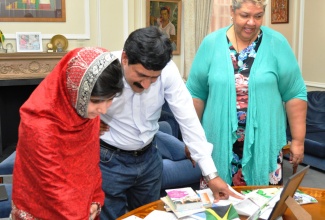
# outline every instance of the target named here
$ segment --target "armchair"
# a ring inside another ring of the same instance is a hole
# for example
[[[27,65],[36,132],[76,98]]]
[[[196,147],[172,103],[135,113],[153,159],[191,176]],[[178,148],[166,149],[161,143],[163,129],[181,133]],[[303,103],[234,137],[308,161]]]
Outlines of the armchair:
[[[11,210],[12,187],[12,177],[14,162],[16,154],[16,152],[13,152],[10,156],[0,163],[0,185],[5,185],[6,190],[8,195],[8,200],[6,200],[0,201],[0,218],[8,218],[10,214]]]
[[[197,164],[194,169],[190,160],[186,158],[185,151],[185,145],[182,141],[182,137],[179,130],[179,126],[177,122],[169,108],[167,102],[165,102],[161,116],[159,120],[159,124],[160,128],[155,137],[157,145],[159,151],[162,156],[163,162],[163,170],[162,179],[161,196],[165,196],[165,189],[173,188],[177,188],[189,186],[195,189],[199,189],[201,174],[201,170]]]
[[[310,165],[315,168],[325,171],[325,91],[309,91],[307,95],[308,101],[307,113],[306,124],[306,133],[304,145],[305,147],[305,151],[303,163]],[[288,126],[287,137],[288,141],[292,141],[291,140],[290,130]]]

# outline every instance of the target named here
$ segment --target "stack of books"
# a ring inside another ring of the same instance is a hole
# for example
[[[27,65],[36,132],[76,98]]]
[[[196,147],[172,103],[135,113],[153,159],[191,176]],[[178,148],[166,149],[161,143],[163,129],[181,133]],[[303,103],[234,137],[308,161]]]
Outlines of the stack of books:
[[[194,191],[191,187],[187,187],[183,188],[169,189],[165,190],[168,196],[160,198],[165,203],[165,207],[166,211],[173,211],[177,218],[182,218],[187,216],[192,219],[205,219],[206,214],[205,213],[206,209],[213,207],[220,206],[227,206],[235,204],[243,200],[231,197],[227,200],[220,200],[217,205],[213,203],[214,199],[212,191],[208,187],[208,189]],[[244,199],[244,196],[237,192],[233,191],[238,195],[242,196]],[[228,187],[233,190],[230,186]]]
[[[192,188],[188,187],[185,188],[171,189],[167,189],[166,191],[167,195],[166,199],[167,198],[173,209],[177,211],[184,211],[194,209],[202,208],[203,204],[201,199]]]
[[[160,199],[165,203],[167,212],[169,210],[173,211],[175,215],[179,218],[185,217],[195,213],[202,212],[205,210],[203,206],[203,204],[202,200],[196,192],[190,187],[187,187],[183,188],[169,189],[165,190],[167,194],[166,198],[165,196]]]
[[[223,207],[230,209],[232,206],[238,214],[242,216],[246,216],[250,219],[268,219],[269,216],[276,203],[280,199],[280,195],[283,190],[283,188],[274,187],[257,189],[256,190],[242,191],[242,195],[229,186],[227,187],[235,193],[243,198],[239,199],[230,196],[228,200],[219,200],[219,202],[215,203],[212,191],[208,187],[208,189],[194,191],[192,188],[188,187],[184,188],[170,189],[166,190],[167,196],[160,199],[165,203],[166,211],[173,211],[177,218],[187,217],[190,219],[199,219],[204,220],[207,216],[207,209],[215,211],[219,215],[224,212],[219,210],[215,207],[225,206]],[[316,199],[298,190],[295,193],[294,198],[299,204],[316,203]],[[240,218],[232,218],[236,220]]]

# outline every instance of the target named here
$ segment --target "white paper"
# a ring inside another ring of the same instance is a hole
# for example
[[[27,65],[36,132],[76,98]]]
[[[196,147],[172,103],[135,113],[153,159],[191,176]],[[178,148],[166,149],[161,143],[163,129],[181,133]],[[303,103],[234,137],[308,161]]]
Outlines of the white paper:
[[[153,211],[148,215],[143,219],[145,220],[177,220],[177,217],[172,213],[164,211],[156,210]]]
[[[241,197],[243,199],[238,199],[234,197],[231,196],[230,195],[228,200],[220,200],[216,203],[213,203],[220,206],[226,206],[232,204],[236,204],[242,201],[245,197],[245,196],[241,194],[236,191],[229,185],[228,184],[228,188],[237,195]],[[202,195],[205,193],[207,193],[209,200],[210,204],[211,203],[210,207],[211,206],[214,200],[214,197],[212,192],[210,188],[206,188],[208,189],[198,190],[197,191],[198,195],[199,194],[203,201],[204,204],[205,202]]]
[[[248,219],[257,219],[255,218],[264,219],[268,219],[269,215],[271,214],[272,210],[276,203],[280,198],[280,195],[282,191],[282,188],[279,188],[272,187],[268,188],[260,189],[262,190],[268,194],[274,196],[270,199],[264,198],[259,198],[258,195],[254,195],[255,190],[252,191],[252,192],[245,195],[249,202],[244,202],[237,204],[234,206],[238,213],[242,215],[246,215],[251,217]],[[252,203],[254,204],[250,204],[250,202]]]
[[[143,220],[143,219],[138,217],[134,215],[133,215],[131,216],[130,216],[126,218],[122,219],[125,220]]]

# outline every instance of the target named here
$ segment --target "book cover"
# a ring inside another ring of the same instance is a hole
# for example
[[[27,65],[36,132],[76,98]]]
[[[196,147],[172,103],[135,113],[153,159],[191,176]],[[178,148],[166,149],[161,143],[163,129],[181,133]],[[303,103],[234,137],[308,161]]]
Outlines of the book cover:
[[[201,199],[197,193],[190,187],[187,187],[183,188],[169,189],[165,190],[168,196],[166,196],[170,203],[176,211],[181,211],[195,209],[201,208],[203,204]]]
[[[295,193],[293,198],[294,198],[297,203],[301,205],[306,204],[313,203],[317,203],[318,201],[313,197],[305,193],[298,189],[297,189]]]
[[[171,203],[169,199],[168,200],[166,195],[165,197],[162,197],[161,200],[165,203],[165,207],[166,211],[171,211],[175,214],[177,218],[185,218],[186,220],[186,217],[192,215],[196,213],[203,212],[205,211],[205,208],[192,209],[188,210],[180,211],[175,210]]]
[[[213,207],[208,208],[203,212],[201,212],[190,215],[188,219],[185,220],[219,220],[223,219],[232,220],[240,220],[240,219],[237,212],[234,208],[233,204],[231,204],[223,206],[219,206],[215,203],[211,206]]]
[[[226,206],[221,206],[213,207],[206,209],[205,213],[206,215],[206,220],[220,220],[224,219],[231,220],[239,220],[239,215],[231,203],[230,205]]]

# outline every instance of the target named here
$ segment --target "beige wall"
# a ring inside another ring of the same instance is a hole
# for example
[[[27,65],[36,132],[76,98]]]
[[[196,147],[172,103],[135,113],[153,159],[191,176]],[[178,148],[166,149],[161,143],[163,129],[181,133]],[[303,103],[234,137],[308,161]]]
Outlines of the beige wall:
[[[101,46],[111,50],[122,50],[124,42],[130,32],[138,28],[145,27],[145,20],[146,0],[66,0],[67,21],[63,23],[59,22],[48,23],[44,22],[31,23],[27,22],[1,22],[1,29],[7,38],[5,44],[10,42],[16,47],[15,32],[41,32],[43,36],[43,47],[46,51],[46,45],[50,40],[51,37],[56,34],[61,34],[67,37],[69,42],[68,50],[78,47],[85,46]],[[172,58],[181,71],[182,69],[181,60],[181,56],[176,55]],[[87,39],[83,39],[86,32],[85,28],[87,21],[89,24],[89,36]],[[85,18],[85,9],[88,10],[89,18]],[[89,3],[89,6],[84,6],[84,3]]]
[[[66,2],[66,22],[1,22],[1,29],[5,35],[6,39],[5,44],[10,42],[14,44],[14,48],[16,49],[15,33],[18,32],[41,32],[43,39],[43,47],[45,51],[45,46],[50,40],[53,35],[58,34],[62,34],[67,37],[69,41],[69,45],[68,49],[71,49],[80,46],[94,45],[96,42],[96,32],[93,30],[96,30],[96,15],[94,11],[96,4],[90,4],[86,5],[84,4],[90,1],[95,2],[94,0],[70,0]],[[87,27],[91,26],[91,30],[87,29]]]
[[[5,35],[10,37],[16,32],[29,31],[31,32],[38,31],[49,37],[43,40],[44,48],[54,34],[62,34],[68,37],[69,43],[68,50],[82,46],[101,46],[111,50],[121,50],[125,40],[130,32],[138,28],[145,27],[146,20],[146,0],[66,0],[67,22],[63,23],[43,23],[1,22],[1,29]],[[325,89],[325,75],[322,71],[321,63],[324,56],[321,54],[325,46],[325,31],[325,27],[319,21],[319,17],[322,13],[325,6],[325,0],[296,0],[290,1],[289,8],[289,24],[270,24],[269,3],[264,24],[280,32],[287,38],[295,53],[302,67],[302,72],[305,80],[310,90]],[[182,62],[183,58],[182,50],[180,55],[175,55],[173,59],[182,74],[183,70]],[[305,12],[304,17],[304,26],[300,22],[300,11],[302,8]],[[86,32],[85,28],[88,21],[89,26],[88,39],[83,39]],[[6,42],[11,42],[15,45],[15,39],[7,39]],[[89,18],[85,18],[85,10],[88,10]],[[90,4],[84,7],[85,2]],[[303,41],[299,41],[302,35]],[[304,30],[303,35],[299,32]]]
[[[302,73],[308,89],[309,91],[316,90],[325,90],[325,75],[323,72],[321,64],[324,56],[321,51],[325,48],[325,41],[320,40],[325,38],[325,27],[319,20],[319,16],[322,14],[325,7],[325,0],[295,0],[290,2],[289,7],[289,24],[269,24],[270,27],[282,33],[288,40],[293,49],[301,67]],[[300,10],[304,11],[303,17],[301,18]]]
[[[100,23],[102,40],[101,43],[102,46],[111,50],[119,50],[123,48],[124,42],[129,34],[134,30],[140,28],[145,27],[146,23],[146,0],[122,0],[114,1],[100,0],[100,14],[101,19]],[[182,70],[181,59],[181,55],[174,55],[173,58],[174,61],[180,70]]]
[[[266,16],[266,25],[282,33],[288,40],[294,52],[302,67],[302,73],[309,90],[325,90],[325,74],[321,73],[322,69],[320,65],[322,57],[321,53],[325,43],[320,40],[315,40],[315,35],[319,39],[325,39],[325,29],[319,23],[316,16],[322,14],[322,9],[325,8],[325,1],[321,0],[315,0],[311,1],[303,0],[290,1],[289,8],[289,24],[270,24],[269,13]],[[101,32],[101,45],[112,50],[122,49],[124,41],[129,33],[135,29],[140,28],[145,26],[146,0],[123,0],[115,1],[99,0],[100,4]],[[175,55],[173,59],[179,68],[182,74],[183,70],[182,65],[183,54],[179,55]],[[303,27],[300,18],[300,13],[301,9],[305,12],[303,23]],[[96,13],[96,7],[91,7],[91,17]],[[267,9],[270,12],[270,2]],[[302,36],[304,41],[300,41]],[[96,22],[92,25],[96,26]],[[124,15],[127,11],[127,16]],[[299,32],[304,31],[303,34]]]
[[[296,22],[295,15],[295,13],[296,7],[299,1],[295,0],[294,1],[290,1],[289,8],[289,23],[277,24],[271,24],[269,19],[269,23],[267,25],[271,28],[278,31],[284,35],[287,39],[294,50],[297,49],[294,41],[296,32],[295,34],[294,31]],[[270,0],[268,6],[268,10],[270,10]],[[295,52],[296,56],[298,55],[296,50]]]
[[[304,28],[303,47],[303,56],[302,69],[303,73],[306,83],[315,89],[315,86],[323,86],[323,90],[325,90],[325,74],[323,66],[324,64],[324,55],[323,51],[325,50],[325,27],[322,21],[322,17],[324,12],[325,4],[325,0],[315,0],[311,1],[309,0],[305,0]]]

